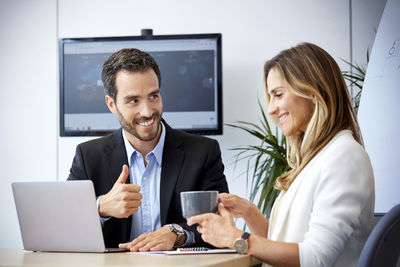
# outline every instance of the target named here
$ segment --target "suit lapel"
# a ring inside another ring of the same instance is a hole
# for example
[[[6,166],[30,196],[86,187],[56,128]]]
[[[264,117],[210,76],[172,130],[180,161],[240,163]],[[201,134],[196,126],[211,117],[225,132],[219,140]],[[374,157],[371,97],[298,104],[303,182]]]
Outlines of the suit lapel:
[[[98,166],[101,168],[106,168],[107,176],[104,178],[107,179],[108,187],[111,189],[120,175],[122,170],[122,165],[124,164],[128,165],[128,161],[125,147],[122,135],[122,129],[118,129],[120,130],[114,132],[107,141],[106,146],[105,144],[104,152],[107,158],[107,162],[108,166]],[[116,225],[120,229],[114,229],[115,233],[120,233],[122,242],[126,241],[131,241],[130,236],[132,221],[132,216],[127,217],[129,218],[122,219],[120,224]],[[128,176],[126,183],[129,183],[130,176]]]
[[[128,161],[122,135],[122,129],[118,129],[110,139],[110,141],[105,147],[105,153],[108,159],[108,165],[107,170],[109,179],[108,180],[110,188],[112,187],[120,175],[121,173],[123,164],[128,165]],[[129,176],[126,183],[129,183]]]
[[[169,210],[171,199],[175,189],[175,186],[181,170],[184,158],[184,152],[182,146],[183,144],[179,137],[175,133],[174,135],[174,130],[170,128],[168,124],[163,121],[166,129],[166,134],[162,160],[162,165],[160,187],[160,209],[161,225],[166,224],[167,217]]]

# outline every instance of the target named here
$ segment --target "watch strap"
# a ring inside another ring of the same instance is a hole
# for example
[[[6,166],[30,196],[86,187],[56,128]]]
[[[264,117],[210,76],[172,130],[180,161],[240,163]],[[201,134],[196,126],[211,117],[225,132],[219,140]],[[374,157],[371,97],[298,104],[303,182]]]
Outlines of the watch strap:
[[[182,230],[180,230],[174,225],[176,224],[168,224],[169,228],[170,228],[171,232],[173,232],[177,234],[177,238],[174,244],[174,246],[178,246],[184,237],[185,235],[185,233],[182,227]]]
[[[174,244],[174,246],[178,246],[183,239],[185,235],[184,231],[183,233],[177,233],[178,236]]]
[[[245,231],[241,237],[243,240],[248,240],[248,239],[250,235],[250,233],[246,232]]]

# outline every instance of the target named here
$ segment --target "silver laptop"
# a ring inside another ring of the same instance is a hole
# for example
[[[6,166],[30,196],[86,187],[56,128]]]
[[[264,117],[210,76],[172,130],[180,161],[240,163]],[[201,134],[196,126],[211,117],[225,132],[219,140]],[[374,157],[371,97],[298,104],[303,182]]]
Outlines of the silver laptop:
[[[24,249],[34,251],[90,252],[109,252],[124,251],[117,248],[107,249],[105,248],[99,215],[97,210],[95,194],[92,182],[88,181],[38,182],[13,182],[12,186]]]

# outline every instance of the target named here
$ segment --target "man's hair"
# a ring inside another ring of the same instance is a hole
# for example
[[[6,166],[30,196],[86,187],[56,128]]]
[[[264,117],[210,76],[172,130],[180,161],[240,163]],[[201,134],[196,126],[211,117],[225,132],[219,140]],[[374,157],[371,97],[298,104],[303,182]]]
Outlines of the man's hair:
[[[292,89],[292,93],[305,98],[313,100],[315,106],[314,111],[306,130],[304,133],[300,132],[286,138],[287,146],[287,161],[292,169],[280,176],[276,181],[275,188],[286,191],[297,176],[318,152],[320,152],[337,133],[342,130],[347,129],[351,130],[354,138],[359,143],[363,145],[361,133],[346,84],[340,69],[335,60],[324,50],[318,46],[310,43],[302,43],[294,47],[283,51],[276,56],[264,64],[264,75],[266,90],[268,92],[267,76],[272,69],[277,70],[281,75],[282,79],[288,83]],[[272,119],[276,125],[280,125],[276,119],[273,115]],[[271,97],[266,93],[268,104]]]
[[[132,48],[126,48],[118,51],[113,54],[107,59],[103,65],[102,75],[102,79],[105,90],[105,94],[108,95],[115,100],[116,98],[117,92],[115,84],[116,76],[119,71],[124,70],[130,72],[144,72],[151,68],[157,76],[158,80],[159,88],[161,88],[161,74],[158,66],[156,62],[153,57],[149,54],[145,52],[138,49]]]

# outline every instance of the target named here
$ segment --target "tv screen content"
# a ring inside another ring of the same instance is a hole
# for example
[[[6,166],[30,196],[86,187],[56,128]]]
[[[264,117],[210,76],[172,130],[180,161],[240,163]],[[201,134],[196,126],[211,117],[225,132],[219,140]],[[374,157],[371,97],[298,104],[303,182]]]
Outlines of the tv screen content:
[[[121,127],[116,115],[110,112],[105,102],[105,95],[101,75],[103,63],[115,52],[123,48],[136,48],[147,52],[153,56],[158,64],[161,72],[161,94],[163,101],[163,117],[171,127],[193,133],[208,135],[222,134],[222,75],[221,34],[195,34],[191,35],[171,35],[119,37],[85,38],[65,38],[59,40],[60,52],[60,136],[105,135]]]

